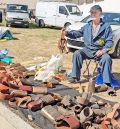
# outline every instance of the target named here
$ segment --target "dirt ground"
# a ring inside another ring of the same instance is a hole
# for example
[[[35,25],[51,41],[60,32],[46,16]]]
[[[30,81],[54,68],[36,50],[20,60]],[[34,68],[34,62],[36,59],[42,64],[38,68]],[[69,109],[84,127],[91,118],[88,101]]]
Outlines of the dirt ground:
[[[32,27],[28,29],[22,28],[10,28],[15,38],[16,39],[4,42],[0,42],[0,49],[7,48],[8,48],[9,51],[9,55],[14,57],[13,62],[18,63],[18,62],[26,66],[30,66],[36,64],[47,61],[53,53],[54,54],[58,54],[59,52],[59,51],[57,47],[57,42],[59,38],[60,34],[60,29],[52,28],[40,28]],[[120,59],[113,59],[113,63],[112,72],[115,73],[116,77],[120,80]],[[120,90],[117,91],[117,96],[113,97],[108,96],[107,92],[103,93],[97,93],[96,95],[100,96],[106,99],[113,101],[120,101]],[[64,59],[64,67],[67,69],[71,69],[72,52],[66,55],[66,54],[63,55]],[[92,71],[95,66],[95,65],[93,62],[90,67]],[[83,64],[83,69],[85,69],[85,64]],[[84,85],[86,84],[82,84],[80,85]],[[73,87],[75,87],[74,85]]]

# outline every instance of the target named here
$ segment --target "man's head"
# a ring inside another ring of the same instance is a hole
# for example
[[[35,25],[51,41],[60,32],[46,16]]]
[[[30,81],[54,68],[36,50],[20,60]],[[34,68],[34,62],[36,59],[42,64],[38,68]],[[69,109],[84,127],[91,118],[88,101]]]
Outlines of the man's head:
[[[90,12],[91,18],[94,20],[99,20],[102,14],[102,9],[99,5],[95,5],[91,7]]]

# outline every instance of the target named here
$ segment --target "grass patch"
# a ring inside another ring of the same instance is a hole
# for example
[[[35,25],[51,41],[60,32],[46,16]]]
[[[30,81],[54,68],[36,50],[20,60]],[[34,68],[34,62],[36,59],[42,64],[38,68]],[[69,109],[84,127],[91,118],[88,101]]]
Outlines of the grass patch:
[[[29,27],[30,29],[34,29],[38,28],[37,24],[35,23],[29,23]]]

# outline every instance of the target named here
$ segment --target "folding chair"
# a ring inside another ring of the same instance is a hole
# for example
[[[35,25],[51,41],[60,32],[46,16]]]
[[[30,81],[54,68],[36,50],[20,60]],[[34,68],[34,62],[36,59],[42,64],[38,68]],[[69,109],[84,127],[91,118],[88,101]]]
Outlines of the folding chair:
[[[83,74],[84,76],[87,71],[88,75],[88,80],[90,77],[90,72],[89,68],[91,63],[93,59],[88,59],[90,60],[86,59],[85,60],[86,68],[83,72]],[[95,66],[92,76],[94,76],[99,64],[99,62],[96,58],[94,61],[95,62]],[[87,60],[88,60],[88,61],[87,62]]]

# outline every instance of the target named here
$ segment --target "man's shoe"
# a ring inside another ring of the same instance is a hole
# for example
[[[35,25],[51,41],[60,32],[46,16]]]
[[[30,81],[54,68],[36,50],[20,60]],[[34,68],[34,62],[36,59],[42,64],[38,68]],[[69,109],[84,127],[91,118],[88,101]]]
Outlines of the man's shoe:
[[[76,78],[71,78],[67,81],[70,83],[75,83],[73,84],[80,83],[80,80]]]

